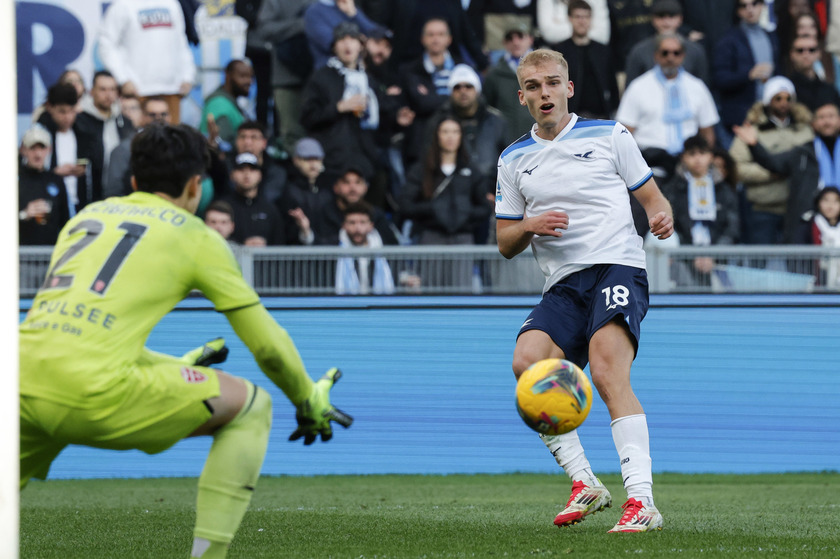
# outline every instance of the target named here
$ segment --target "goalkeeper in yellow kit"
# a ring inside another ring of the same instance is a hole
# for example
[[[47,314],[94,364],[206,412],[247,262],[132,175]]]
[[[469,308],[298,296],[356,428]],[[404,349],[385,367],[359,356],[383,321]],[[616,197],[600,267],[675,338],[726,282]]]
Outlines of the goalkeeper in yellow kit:
[[[341,373],[333,368],[318,382],[312,382],[289,335],[270,316],[251,287],[243,279],[233,255],[222,237],[193,215],[200,201],[202,176],[209,162],[206,142],[198,132],[187,126],[156,125],[143,129],[132,142],[133,195],[92,203],[67,223],[59,236],[46,279],[20,329],[20,480],[22,488],[32,477],[45,478],[53,460],[69,443],[109,449],[139,449],[148,453],[162,452],[184,437],[210,435],[214,440],[198,484],[197,512],[192,557],[224,557],[249,503],[265,456],[271,421],[271,400],[266,391],[245,380],[196,363],[196,358],[176,358],[150,351],[143,346],[153,327],[192,290],[199,289],[229,321],[265,373],[296,406],[298,426],[289,439],[311,444],[319,434],[324,442],[332,436],[331,420],[347,427],[353,420],[330,404],[328,392]]]

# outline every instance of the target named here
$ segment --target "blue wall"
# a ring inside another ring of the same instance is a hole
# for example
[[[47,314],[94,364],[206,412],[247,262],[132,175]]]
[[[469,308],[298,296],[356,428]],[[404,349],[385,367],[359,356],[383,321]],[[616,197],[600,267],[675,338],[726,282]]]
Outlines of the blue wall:
[[[279,475],[414,473],[433,474],[557,471],[553,459],[539,440],[518,418],[513,405],[514,380],[509,368],[515,333],[537,299],[532,297],[412,298],[297,298],[264,300],[275,318],[292,334],[313,376],[336,364],[346,373],[333,390],[333,402],[357,418],[350,431],[339,430],[331,442],[306,448],[285,440],[294,427],[294,409],[257,369],[246,348],[239,342],[222,316],[207,309],[204,299],[188,300],[157,327],[148,341],[149,348],[177,355],[214,336],[225,335],[232,351],[224,370],[246,377],[271,390],[274,401],[274,428],[263,473]],[[840,470],[840,374],[837,351],[840,334],[840,297],[824,296],[653,296],[633,374],[634,387],[648,414],[654,471],[735,473]],[[198,476],[210,440],[188,440],[157,456],[71,447],[54,462],[52,478],[97,477]],[[596,472],[619,472],[605,406],[597,399],[579,433]]]

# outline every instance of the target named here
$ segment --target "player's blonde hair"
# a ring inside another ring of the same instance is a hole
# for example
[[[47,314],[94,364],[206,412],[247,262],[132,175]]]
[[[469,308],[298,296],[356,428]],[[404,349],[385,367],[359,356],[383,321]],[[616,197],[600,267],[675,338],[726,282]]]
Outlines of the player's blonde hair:
[[[567,78],[569,74],[568,63],[562,53],[549,49],[541,48],[532,51],[521,58],[517,70],[517,79],[521,89],[522,85],[522,69],[529,66],[535,66],[546,63],[552,63],[560,65],[563,69]]]

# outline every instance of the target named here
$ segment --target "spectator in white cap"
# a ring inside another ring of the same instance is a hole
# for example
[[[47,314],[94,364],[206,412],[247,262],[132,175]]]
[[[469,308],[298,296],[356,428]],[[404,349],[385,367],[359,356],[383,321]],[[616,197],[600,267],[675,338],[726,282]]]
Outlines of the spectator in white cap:
[[[746,144],[740,138],[735,138],[729,150],[737,165],[739,178],[744,186],[742,203],[742,242],[749,244],[777,244],[782,242],[789,197],[789,186],[787,178],[771,172],[757,163]],[[813,131],[811,125],[811,112],[804,104],[797,102],[796,91],[793,84],[787,77],[775,76],[765,82],[761,100],[755,102],[747,113],[745,121],[755,127],[759,142],[773,154],[783,152],[813,139]]]
[[[20,149],[21,159],[19,167],[19,239],[21,245],[53,245],[56,241],[59,232],[69,218],[67,195],[63,179],[51,171],[45,169],[51,153],[51,135],[45,128],[36,124],[25,133],[22,139]]]
[[[458,86],[465,85],[472,86],[480,94],[482,86],[480,78],[474,69],[470,66],[466,64],[459,64],[455,66],[450,74],[448,81],[448,89],[450,94],[458,88]]]
[[[450,97],[438,111],[432,125],[441,121],[447,115],[451,115],[462,127],[462,141],[466,147],[471,161],[481,174],[486,187],[488,205],[494,204],[496,173],[496,164],[500,153],[507,147],[508,122],[500,111],[488,105],[481,94],[482,88],[481,80],[475,70],[465,64],[458,64],[453,68],[448,81]],[[475,233],[475,244],[487,244],[489,229],[483,224]],[[434,130],[427,130],[427,137],[431,138]],[[429,140],[426,145],[433,144]]]

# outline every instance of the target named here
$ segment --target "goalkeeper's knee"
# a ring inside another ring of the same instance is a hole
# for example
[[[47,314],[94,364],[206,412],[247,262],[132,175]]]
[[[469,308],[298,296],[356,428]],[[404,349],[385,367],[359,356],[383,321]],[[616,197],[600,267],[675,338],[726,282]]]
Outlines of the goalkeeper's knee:
[[[235,417],[230,422],[219,429],[214,436],[214,446],[231,454],[226,461],[231,469],[230,473],[231,481],[253,491],[257,481],[267,448],[272,419],[272,401],[270,396],[265,390],[247,381],[249,389],[245,404]]]
[[[265,446],[267,446],[268,436],[271,427],[272,415],[272,401],[270,395],[263,389],[246,380],[248,387],[248,394],[242,408],[232,420],[217,431],[216,436],[223,433],[234,432],[241,434],[247,434],[248,438],[255,437],[265,440]]]
[[[212,467],[211,462],[222,461],[226,463],[221,477],[227,478],[234,483],[240,484],[252,490],[256,483],[267,448],[272,419],[272,399],[265,390],[246,380],[248,392],[244,406],[231,421],[217,430],[213,436],[214,440],[208,460],[208,467]]]

